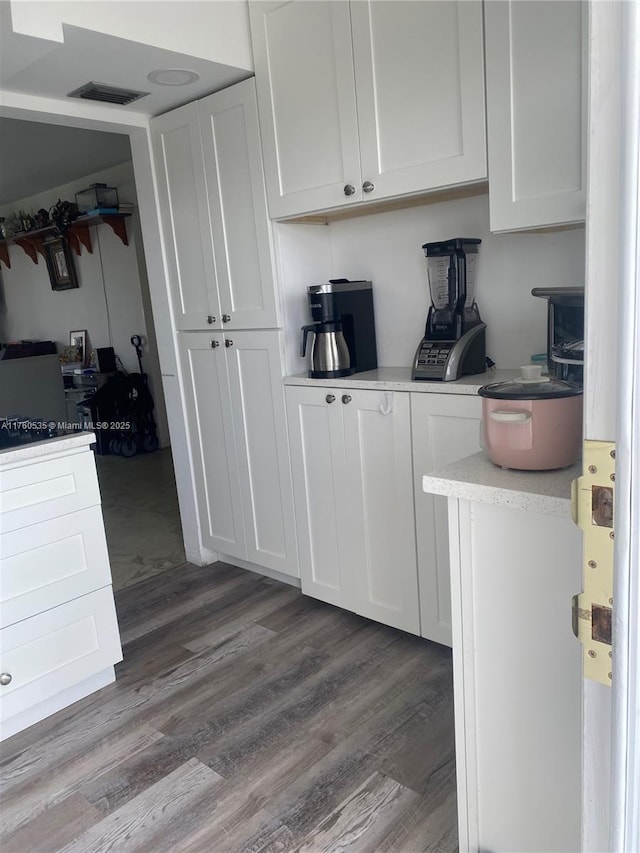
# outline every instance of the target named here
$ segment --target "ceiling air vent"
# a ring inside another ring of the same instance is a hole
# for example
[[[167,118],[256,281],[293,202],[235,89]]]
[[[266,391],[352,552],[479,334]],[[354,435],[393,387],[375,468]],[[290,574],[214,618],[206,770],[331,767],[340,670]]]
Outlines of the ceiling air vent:
[[[125,89],[93,81],[91,81],[68,94],[68,97],[73,97],[107,103],[122,105],[127,105],[149,94],[148,92],[143,92]]]

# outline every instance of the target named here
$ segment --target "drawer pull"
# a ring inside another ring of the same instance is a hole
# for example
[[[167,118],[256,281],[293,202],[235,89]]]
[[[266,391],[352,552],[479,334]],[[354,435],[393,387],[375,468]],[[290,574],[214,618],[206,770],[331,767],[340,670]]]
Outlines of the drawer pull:
[[[12,675],[9,673],[4,672],[0,674],[0,685],[5,686],[11,683],[12,679]]]
[[[327,394],[325,398],[326,402],[330,404],[334,402],[336,398],[335,399],[335,395],[331,394]]]
[[[351,395],[345,394],[343,394],[341,399],[343,404],[347,404],[351,402],[352,398]]]

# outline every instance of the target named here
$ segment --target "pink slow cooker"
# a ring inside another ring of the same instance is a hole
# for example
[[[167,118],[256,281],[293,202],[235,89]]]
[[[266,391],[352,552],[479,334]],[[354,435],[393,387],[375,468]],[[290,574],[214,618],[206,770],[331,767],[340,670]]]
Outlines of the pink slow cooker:
[[[521,376],[513,380],[482,386],[478,392],[483,398],[483,409],[481,435],[482,445],[490,460],[501,467],[522,470],[551,470],[570,466],[580,459],[582,440],[582,387],[563,381],[541,376],[539,366],[527,366],[521,369]]]

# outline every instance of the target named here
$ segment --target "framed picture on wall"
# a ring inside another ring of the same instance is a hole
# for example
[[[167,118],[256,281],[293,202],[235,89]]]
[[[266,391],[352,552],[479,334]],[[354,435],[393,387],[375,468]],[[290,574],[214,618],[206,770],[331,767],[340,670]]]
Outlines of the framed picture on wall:
[[[69,340],[70,346],[75,351],[76,355],[75,360],[84,366],[87,354],[87,334],[86,330],[78,330],[76,331],[71,331]]]
[[[68,242],[64,237],[43,242],[43,250],[49,274],[51,286],[54,291],[71,289],[79,287],[72,255]]]

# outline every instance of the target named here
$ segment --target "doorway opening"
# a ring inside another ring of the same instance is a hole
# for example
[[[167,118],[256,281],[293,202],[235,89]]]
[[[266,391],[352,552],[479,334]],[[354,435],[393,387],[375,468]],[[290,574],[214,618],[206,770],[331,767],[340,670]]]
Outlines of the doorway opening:
[[[50,287],[45,263],[37,264],[12,241],[11,231],[7,232],[9,265],[4,266],[0,280],[0,341],[46,340],[54,342],[61,361],[64,384],[64,424],[74,428],[83,425],[97,431],[96,458],[114,589],[118,590],[184,563],[185,557],[161,373],[138,210],[138,197],[129,134],[11,118],[0,118],[4,157],[14,166],[5,172],[0,189],[0,215],[8,224],[24,214],[25,220],[52,209],[59,201],[74,203],[76,194],[96,183],[115,187],[125,215],[123,239],[104,222],[90,228],[90,250],[83,244],[79,255],[72,256],[79,286],[59,293]],[[114,368],[118,375],[132,377],[143,371],[154,404],[152,413],[159,449],[147,453],[142,447],[131,457],[120,456],[108,441],[100,441],[100,423],[92,423],[90,400],[113,376]],[[86,342],[81,361],[65,362],[72,331],[81,329]],[[95,352],[112,352],[113,363],[104,368],[95,359]],[[36,410],[23,413],[34,418],[49,415]],[[132,338],[140,338],[140,360]],[[34,388],[34,401],[46,396]]]

